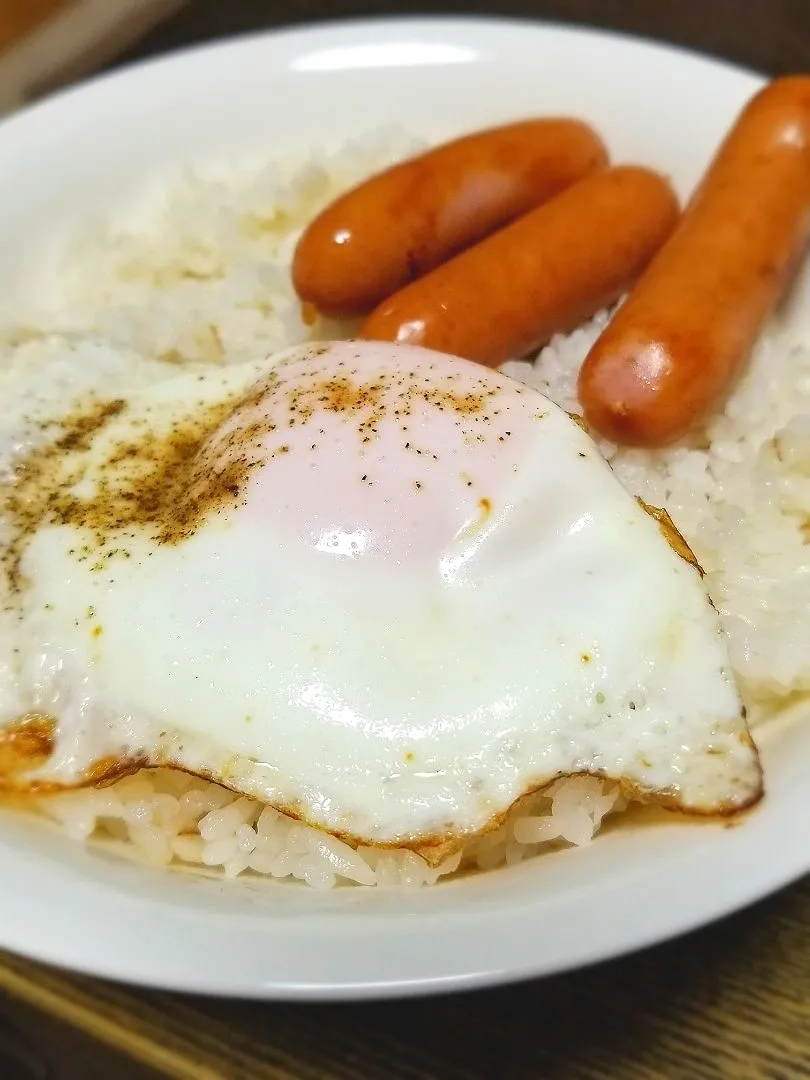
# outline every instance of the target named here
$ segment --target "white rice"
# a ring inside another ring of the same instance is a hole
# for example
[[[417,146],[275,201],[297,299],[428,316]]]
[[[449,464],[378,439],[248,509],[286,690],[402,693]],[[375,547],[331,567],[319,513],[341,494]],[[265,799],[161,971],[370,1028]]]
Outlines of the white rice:
[[[360,848],[356,850],[340,840],[288,818],[260,802],[183,773],[149,769],[104,788],[41,798],[40,810],[60,824],[71,838],[82,841],[92,838],[123,842],[152,864],[163,866],[173,863],[199,869],[218,869],[228,878],[247,872],[279,879],[296,879],[318,889],[330,888],[339,882],[412,888],[430,884],[464,866],[488,869],[505,862],[511,865],[553,843],[587,845],[608,813],[625,805],[616,786],[587,776],[559,782],[515,811],[501,828],[470,843],[465,850],[432,869],[422,858],[410,852]]]
[[[168,366],[240,363],[307,339],[346,336],[352,327],[324,321],[305,327],[289,279],[289,258],[301,226],[341,189],[419,144],[388,132],[287,169],[260,160],[182,171],[149,179],[94,221],[75,224],[22,265],[13,295],[0,296],[0,371],[22,366],[33,341],[70,341],[101,356],[96,372],[104,380],[103,356],[124,350],[138,368],[134,381],[164,377]],[[790,696],[810,690],[810,562],[805,544],[810,504],[810,346],[791,322],[771,328],[725,408],[696,439],[654,453],[601,447],[625,485],[650,503],[667,508],[707,571],[706,583],[728,634],[734,671],[754,718],[772,712]],[[564,780],[514,810],[502,828],[469,844],[462,854],[433,869],[411,852],[358,849],[294,821],[259,803],[183,773],[149,769],[104,788],[44,798],[39,807],[77,840],[107,838],[157,864],[295,879],[321,890],[339,883],[410,887],[430,884],[462,867],[494,868],[561,844],[587,845],[607,815],[626,805],[616,786],[589,777]],[[574,333],[551,341],[534,363],[512,362],[503,369],[574,411],[576,371],[607,317],[604,313]],[[66,388],[90,377],[86,365],[63,372]]]

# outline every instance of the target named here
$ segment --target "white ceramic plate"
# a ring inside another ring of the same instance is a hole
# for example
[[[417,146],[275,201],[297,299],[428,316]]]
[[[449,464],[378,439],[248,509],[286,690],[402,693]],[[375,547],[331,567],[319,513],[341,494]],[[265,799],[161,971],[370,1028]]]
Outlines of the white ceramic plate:
[[[769,792],[763,806],[737,827],[671,823],[614,829],[586,849],[568,851],[410,894],[346,888],[325,895],[283,883],[223,882],[151,870],[93,851],[8,814],[0,816],[0,945],[32,957],[134,983],[199,992],[272,998],[345,998],[436,992],[546,974],[616,955],[688,930],[756,900],[810,870],[810,726],[799,717],[775,723],[761,738]],[[33,231],[69,210],[88,208],[150,168],[251,143],[291,148],[361,132],[393,120],[441,135],[536,113],[570,113],[590,120],[606,137],[615,159],[635,159],[671,173],[683,194],[690,189],[736,111],[761,82],[752,74],[682,52],[600,33],[496,21],[418,20],[347,24],[261,36],[169,58],[87,85],[9,120],[0,127],[0,288]]]

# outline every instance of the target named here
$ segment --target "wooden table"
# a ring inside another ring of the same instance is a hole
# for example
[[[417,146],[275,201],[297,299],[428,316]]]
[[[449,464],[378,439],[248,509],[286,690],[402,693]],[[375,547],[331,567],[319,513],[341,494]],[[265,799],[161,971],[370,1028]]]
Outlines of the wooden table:
[[[139,1080],[158,1075],[193,1080],[536,1080],[697,1080],[731,1077],[741,1080],[789,1080],[810,1077],[810,883],[810,878],[756,907],[688,937],[594,969],[499,990],[420,1001],[332,1006],[240,1004],[125,990],[85,978],[67,977],[11,957],[0,959],[0,1079],[5,1080]],[[503,0],[411,4],[389,0],[193,0],[181,14],[141,43],[133,57],[230,32],[331,16],[427,11],[526,15],[611,26],[694,46],[770,72],[810,69],[810,0],[684,0],[671,4],[649,0]]]

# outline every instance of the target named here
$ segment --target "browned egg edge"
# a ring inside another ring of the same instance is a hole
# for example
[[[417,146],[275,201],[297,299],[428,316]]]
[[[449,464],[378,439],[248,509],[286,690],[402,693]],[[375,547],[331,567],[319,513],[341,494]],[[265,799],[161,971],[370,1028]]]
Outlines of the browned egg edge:
[[[453,835],[435,833],[380,842],[371,842],[348,831],[326,828],[308,818],[305,809],[299,804],[260,800],[280,813],[343,841],[355,848],[363,846],[383,850],[406,849],[422,857],[429,866],[436,867],[471,841],[500,828],[514,809],[524,801],[541,793],[558,780],[585,775],[617,783],[625,796],[635,803],[655,805],[688,817],[729,818],[749,809],[761,800],[765,791],[759,751],[747,727],[740,734],[740,741],[754,751],[759,783],[745,799],[738,801],[728,799],[713,807],[684,806],[678,792],[673,789],[648,789],[624,777],[596,770],[581,770],[571,773],[559,773],[535,782],[505,810],[492,815],[483,827],[472,832]],[[117,758],[110,756],[98,760],[87,771],[83,779],[73,784],[18,779],[15,774],[43,764],[52,750],[56,720],[40,714],[32,714],[0,731],[0,798],[21,800],[88,788],[101,788],[143,769],[166,768],[201,778],[240,795],[247,794],[205,770],[193,770],[171,760],[150,761],[147,757]]]

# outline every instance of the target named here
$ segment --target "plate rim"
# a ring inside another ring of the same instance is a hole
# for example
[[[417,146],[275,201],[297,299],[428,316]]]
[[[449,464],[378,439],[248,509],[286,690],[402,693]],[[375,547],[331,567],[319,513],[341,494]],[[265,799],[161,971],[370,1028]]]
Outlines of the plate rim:
[[[412,14],[412,15],[353,17],[345,19],[320,19],[264,29],[247,30],[223,37],[173,47],[157,55],[128,61],[85,77],[78,82],[49,92],[0,118],[0,138],[7,127],[59,104],[69,102],[102,88],[178,62],[195,62],[208,53],[238,49],[268,41],[275,42],[346,30],[363,31],[381,27],[393,30],[417,25],[437,30],[446,29],[450,32],[483,30],[488,27],[531,31],[555,32],[585,38],[602,37],[708,64],[734,74],[765,80],[770,77],[767,73],[698,48],[680,43],[669,43],[662,39],[627,30],[617,30],[552,19],[535,19],[521,16],[480,14],[470,15]]]

